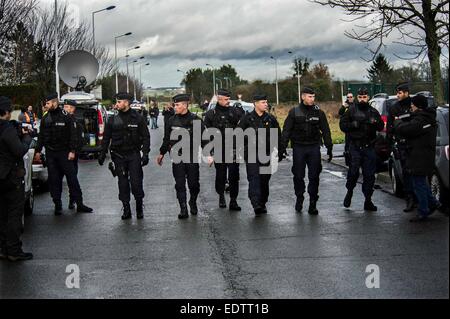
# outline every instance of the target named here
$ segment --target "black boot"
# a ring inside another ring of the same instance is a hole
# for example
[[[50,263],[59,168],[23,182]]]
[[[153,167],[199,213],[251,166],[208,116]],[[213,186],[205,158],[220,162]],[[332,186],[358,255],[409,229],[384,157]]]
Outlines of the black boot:
[[[131,209],[129,202],[123,202],[123,214],[121,218],[123,220],[127,220],[132,218]]]
[[[144,218],[143,205],[143,200],[141,199],[136,199],[136,213],[137,219],[142,219]]]
[[[188,210],[186,203],[184,202],[185,203],[180,203],[180,214],[178,215],[178,219],[187,219],[189,217]]]
[[[9,255],[7,256],[8,260],[13,262],[20,261],[24,261],[33,259],[33,254],[31,253],[26,253],[22,251],[16,254]]]
[[[348,190],[344,200],[344,203],[343,204],[345,208],[349,208],[351,205],[352,198],[353,194],[353,191]]]
[[[59,216],[62,215],[62,204],[61,200],[57,201],[54,201],[55,209],[54,207],[54,212],[55,216]]]
[[[304,198],[302,197],[297,197],[296,203],[295,205],[295,209],[297,213],[302,213]]]
[[[225,195],[224,194],[220,194],[219,197],[219,206],[220,208],[224,208],[228,207],[226,205]]]
[[[190,212],[193,215],[197,215],[198,213],[198,209],[196,201],[196,198],[190,198],[189,202]]]
[[[377,211],[377,207],[375,206],[370,198],[366,198],[364,205],[364,209],[365,211],[369,211],[373,212]]]
[[[412,212],[415,208],[414,198],[412,196],[408,196],[406,199],[406,207],[403,211],[406,213]]]
[[[73,199],[69,199],[68,209],[71,210],[75,209],[75,201]]]
[[[78,203],[77,204],[77,212],[80,213],[92,213],[93,211],[93,209],[84,205],[82,201]]]
[[[265,209],[264,208],[260,206],[255,206],[254,208],[255,216],[259,216],[264,214],[268,212],[263,210]]]
[[[317,200],[310,200],[310,206],[309,204],[308,214],[313,215],[318,215],[319,213],[319,212],[316,206],[317,204]]]
[[[241,211],[241,208],[238,204],[236,200],[237,199],[232,199],[230,200],[229,209],[231,211]]]

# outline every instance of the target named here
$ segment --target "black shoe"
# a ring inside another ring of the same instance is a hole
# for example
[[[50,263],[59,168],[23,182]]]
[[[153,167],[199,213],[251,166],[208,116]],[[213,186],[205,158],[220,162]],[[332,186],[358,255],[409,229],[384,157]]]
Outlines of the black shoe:
[[[185,219],[189,218],[188,208],[187,207],[186,203],[182,203],[184,204],[180,204],[180,209],[181,207],[180,214],[178,215],[178,219]]]
[[[409,220],[411,221],[409,222],[416,223],[425,222],[429,220],[428,217],[429,216],[418,215],[413,218]]]
[[[69,200],[68,209],[71,210],[75,209],[75,201],[71,200]]]
[[[198,209],[197,204],[195,200],[191,199],[189,202],[190,209],[190,213],[193,215],[197,215],[198,213]]]
[[[221,208],[225,208],[227,207],[226,203],[225,196],[226,195],[222,194],[220,195],[219,196],[219,207]]]
[[[403,211],[406,213],[408,213],[414,211],[415,207],[415,203],[413,198],[412,197],[408,197],[406,200],[406,207]]]
[[[295,209],[297,213],[302,213],[303,205],[304,198],[302,197],[297,197],[296,203],[295,205]]]
[[[237,203],[236,199],[232,199],[230,200],[229,209],[231,211],[241,211],[241,208]]]
[[[437,202],[437,204],[431,205],[429,208],[429,214],[428,216],[434,213],[435,211],[440,210],[441,210],[443,206],[442,205],[440,202]]]
[[[137,219],[143,219],[144,217],[144,206],[142,200],[140,199],[141,200],[136,200],[136,215]]]
[[[263,205],[262,208],[262,214],[268,214],[268,213],[267,209],[265,205]]]
[[[369,211],[373,212],[377,211],[377,207],[375,206],[371,200],[366,200],[364,204],[364,209],[365,211]]]
[[[345,208],[349,208],[351,205],[351,204],[353,193],[352,191],[347,191],[347,193],[345,197],[344,202],[343,204]]]
[[[268,211],[264,212],[264,208],[263,208],[260,206],[256,206],[254,209],[255,215],[258,216],[262,215],[266,213],[268,213],[266,212]]]
[[[62,210],[63,212],[62,206],[62,202],[57,202],[56,201],[55,206],[54,212],[55,216],[59,216],[62,215]]]
[[[121,218],[123,220],[128,220],[132,218],[131,209],[130,204],[128,203],[124,203],[123,206],[123,214]]]
[[[317,201],[310,201],[309,209],[308,210],[308,214],[313,215],[318,215],[319,213],[319,212],[316,206],[317,205]]]
[[[79,203],[81,204],[77,204],[77,212],[80,213],[92,213],[93,211],[93,209],[84,205],[83,203]]]
[[[20,252],[19,254],[9,255],[7,256],[8,260],[13,262],[20,261],[24,261],[33,259],[33,254],[31,253]]]

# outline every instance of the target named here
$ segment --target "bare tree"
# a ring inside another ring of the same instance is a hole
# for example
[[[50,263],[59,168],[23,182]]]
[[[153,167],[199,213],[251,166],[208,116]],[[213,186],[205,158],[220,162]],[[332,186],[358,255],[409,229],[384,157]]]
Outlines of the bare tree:
[[[433,93],[438,102],[443,102],[442,72],[440,66],[443,50],[446,51],[448,60],[449,40],[449,0],[340,0],[309,0],[315,3],[328,6],[341,8],[351,17],[350,21],[354,26],[351,30],[346,32],[347,37],[363,42],[372,54],[372,61],[385,45],[388,39],[395,39],[394,43],[405,45],[405,55],[399,57],[405,59],[417,59],[427,56],[431,67],[433,82]]]
[[[22,22],[26,23],[27,18],[29,17],[31,12],[35,9],[37,1],[35,0],[0,0],[0,47],[2,47],[13,29],[17,23]]]

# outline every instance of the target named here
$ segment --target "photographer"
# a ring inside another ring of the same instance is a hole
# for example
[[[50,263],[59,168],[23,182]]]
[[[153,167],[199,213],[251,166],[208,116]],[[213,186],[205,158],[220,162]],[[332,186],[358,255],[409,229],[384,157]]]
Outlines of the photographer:
[[[8,98],[1,96],[0,99],[0,204],[0,259],[8,259],[12,261],[28,260],[33,258],[33,254],[23,252],[22,247],[22,243],[20,239],[22,227],[22,219],[24,212],[24,203],[25,199],[24,188],[24,181],[25,171],[23,157],[28,151],[31,139],[26,130],[22,129],[20,125],[16,122],[10,121],[12,109],[11,102]]]

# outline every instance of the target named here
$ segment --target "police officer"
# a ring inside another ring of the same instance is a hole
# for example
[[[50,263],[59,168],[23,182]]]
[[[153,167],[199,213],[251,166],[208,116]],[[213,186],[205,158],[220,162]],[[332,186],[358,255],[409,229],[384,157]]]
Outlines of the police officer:
[[[138,219],[144,218],[143,205],[144,192],[143,187],[143,167],[149,164],[150,140],[150,134],[145,119],[135,110],[130,107],[133,96],[127,93],[118,93],[116,96],[116,108],[118,111],[106,125],[105,129],[104,138],[102,142],[102,150],[99,156],[98,161],[100,165],[104,164],[109,148],[111,153],[111,158],[114,163],[116,173],[118,177],[119,199],[123,204],[123,211],[122,220],[127,220],[132,218],[130,203],[130,187],[136,201],[136,215]]]
[[[227,150],[225,148],[225,129],[235,129],[237,126],[244,113],[243,109],[232,106],[229,105],[231,93],[221,88],[218,92],[218,102],[214,109],[209,110],[205,115],[204,119],[204,123],[207,128],[213,128],[219,130],[222,136],[222,154],[211,154],[216,158],[221,158],[221,163],[219,163],[211,157],[209,161],[210,166],[214,161],[216,172],[215,187],[216,191],[219,196],[219,208],[227,208],[225,197],[225,189],[228,175],[230,195],[229,211],[240,211],[241,207],[237,204],[237,199],[239,191],[239,164],[235,160],[231,163],[226,163],[226,152],[231,152],[235,153],[236,145],[233,145],[233,149]]]
[[[253,111],[243,116],[239,123],[239,127],[246,131],[248,128],[254,130],[256,139],[251,141],[247,138],[245,142],[245,157],[246,161],[247,177],[249,184],[248,191],[248,195],[254,210],[256,216],[267,213],[266,205],[268,201],[269,193],[269,184],[271,177],[271,172],[261,172],[261,167],[269,168],[270,162],[262,161],[259,157],[259,153],[258,149],[262,146],[261,142],[265,142],[266,150],[265,155],[270,157],[275,150],[271,148],[270,144],[272,129],[276,129],[278,132],[276,151],[281,143],[281,131],[278,122],[275,117],[268,112],[268,105],[267,96],[263,94],[254,94],[253,99],[255,107]],[[249,157],[249,152],[255,152],[255,162]],[[264,133],[259,129],[265,129]],[[281,154],[278,154],[279,158],[281,158]]]
[[[411,99],[409,95],[409,86],[407,82],[403,82],[398,84],[396,88],[397,96],[398,101],[389,108],[389,114],[387,124],[387,137],[392,147],[394,156],[400,161],[402,169],[403,183],[406,202],[406,207],[403,212],[412,212],[415,207],[415,201],[411,177],[406,168],[406,162],[407,146],[406,139],[399,136],[395,131],[394,122],[397,117],[399,121],[408,122],[411,116]]]
[[[157,164],[161,166],[163,162],[164,157],[167,152],[171,152],[173,146],[183,140],[180,134],[177,139],[170,138],[173,131],[187,130],[190,134],[189,149],[190,155],[188,160],[174,161],[172,165],[173,175],[176,183],[175,187],[180,208],[179,219],[185,219],[189,217],[187,205],[187,200],[186,181],[188,185],[190,193],[189,207],[192,215],[198,215],[197,198],[200,190],[199,173],[199,162],[194,160],[198,156],[200,149],[195,149],[193,136],[194,126],[194,122],[198,121],[202,134],[204,129],[201,119],[189,111],[189,107],[190,95],[186,94],[180,94],[173,97],[175,115],[169,118],[164,130],[164,137],[162,145],[160,149],[160,154],[157,158]],[[177,155],[183,157],[182,149],[180,149]],[[204,141],[199,144],[204,146]]]
[[[73,122],[76,127],[77,132],[76,137],[77,142],[76,144],[75,157],[73,163],[75,168],[75,172],[78,176],[78,162],[80,154],[83,144],[83,126],[78,123],[76,119],[75,114],[77,103],[75,100],[64,100],[64,109]],[[73,210],[75,207],[75,201],[71,193],[70,196],[68,208]]]
[[[174,115],[175,115],[174,107],[173,103],[168,104],[170,105],[165,106],[163,112],[162,110],[162,114],[164,119],[164,125],[166,126],[169,119]]]
[[[313,89],[306,87],[303,90],[301,95],[302,101],[300,105],[291,109],[285,121],[282,135],[283,137],[283,155],[290,140],[293,147],[293,163],[292,172],[294,175],[294,181],[295,193],[297,198],[295,208],[297,212],[301,213],[303,208],[304,195],[305,189],[305,167],[308,166],[308,178],[309,180],[308,191],[310,198],[310,203],[308,213],[315,216],[319,213],[316,206],[319,198],[319,177],[322,170],[320,147],[323,141],[327,149],[328,160],[331,161],[333,147],[329,125],[325,113],[315,103],[315,93]]]
[[[73,162],[76,157],[77,143],[77,129],[76,125],[66,112],[59,107],[58,102],[58,95],[55,93],[48,96],[46,100],[46,104],[49,110],[43,117],[41,121],[38,142],[36,148],[36,157],[39,158],[43,147],[46,149],[46,158],[48,170],[50,191],[55,207],[55,215],[58,216],[62,214],[62,204],[61,200],[62,188],[62,180],[65,175],[67,181],[72,200],[77,203],[77,212],[82,213],[91,213],[92,209],[83,204],[82,191],[77,176],[75,166]]]
[[[377,131],[382,131],[384,128],[384,124],[378,111],[369,104],[369,96],[367,88],[362,88],[358,91],[357,104],[351,107],[340,119],[340,128],[346,135],[349,140],[349,148],[351,160],[348,173],[346,186],[347,192],[344,202],[344,207],[350,207],[354,189],[358,181],[360,168],[362,168],[363,178],[362,190],[365,197],[364,210],[369,211],[377,211],[377,207],[373,204],[372,199],[375,181],[376,165],[376,155],[374,147]]]
[[[405,169],[409,175],[412,181],[413,190],[416,195],[419,204],[417,216],[409,221],[414,222],[426,221],[431,214],[442,206],[432,194],[427,178],[432,174],[435,166],[436,138],[437,133],[436,112],[435,108],[429,108],[427,98],[422,95],[416,95],[411,100],[412,104],[411,106],[412,112],[408,122],[398,116],[394,120],[395,134],[401,138],[406,139],[406,156]]]
[[[348,92],[346,98],[346,100],[339,110],[339,113],[338,113],[340,117],[344,115],[348,110],[349,108],[355,104],[354,97],[352,92]],[[346,167],[347,166],[351,165],[350,164],[349,143],[347,138],[345,138],[345,142],[344,155]]]
[[[20,139],[16,128],[10,122],[12,109],[11,102],[7,97],[0,96],[0,259],[8,259],[12,261],[28,260],[33,258],[32,253],[25,253],[22,249],[22,243],[20,239],[22,227],[22,217],[24,213],[24,203],[25,199],[24,188],[24,181],[25,171],[23,157],[28,151],[31,140],[26,131],[20,132],[25,135]]]

